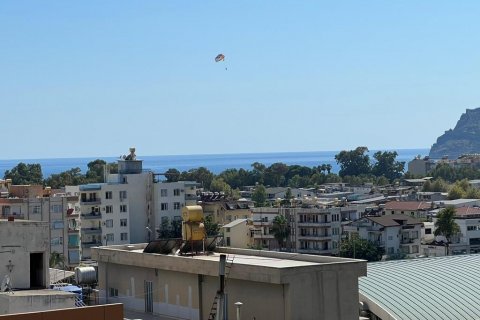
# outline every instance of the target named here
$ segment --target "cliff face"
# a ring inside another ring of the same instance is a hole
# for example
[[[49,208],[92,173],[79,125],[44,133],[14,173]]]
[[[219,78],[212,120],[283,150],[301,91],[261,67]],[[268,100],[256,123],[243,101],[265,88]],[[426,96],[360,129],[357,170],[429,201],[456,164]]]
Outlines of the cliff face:
[[[465,114],[464,112],[453,130],[451,129],[447,131],[437,139],[437,142],[432,145],[429,156],[434,159],[438,159],[444,156],[448,156],[449,159],[457,159],[460,155],[468,153],[480,153],[480,108],[475,109],[467,109]]]

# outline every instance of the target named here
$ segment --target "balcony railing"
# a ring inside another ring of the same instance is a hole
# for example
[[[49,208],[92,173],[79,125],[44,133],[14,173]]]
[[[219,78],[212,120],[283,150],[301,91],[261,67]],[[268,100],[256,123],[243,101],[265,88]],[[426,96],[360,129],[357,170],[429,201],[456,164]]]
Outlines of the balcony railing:
[[[88,205],[99,204],[101,203],[101,199],[100,198],[96,198],[94,199],[81,199],[80,202],[81,205]]]
[[[321,249],[305,248],[301,248],[297,250],[299,253],[312,254],[331,254],[332,252],[332,250],[330,249]]]
[[[88,214],[81,214],[81,218],[84,219],[101,219],[101,214],[99,213],[90,213]]]
[[[95,234],[100,233],[102,232],[102,228],[81,228],[81,232],[85,234]]]
[[[400,242],[402,244],[406,244],[413,243],[416,242],[414,241],[418,239],[415,238],[402,238]]]
[[[78,227],[69,227],[68,229],[68,233],[78,233],[80,230],[80,228]]]
[[[318,226],[322,227],[323,226],[327,227],[331,226],[331,222],[327,222],[321,221],[323,222],[304,221],[299,221],[298,224],[298,226]]]
[[[304,239],[321,240],[330,240],[331,236],[332,235],[319,235],[305,234],[301,234],[297,237],[300,239]]]

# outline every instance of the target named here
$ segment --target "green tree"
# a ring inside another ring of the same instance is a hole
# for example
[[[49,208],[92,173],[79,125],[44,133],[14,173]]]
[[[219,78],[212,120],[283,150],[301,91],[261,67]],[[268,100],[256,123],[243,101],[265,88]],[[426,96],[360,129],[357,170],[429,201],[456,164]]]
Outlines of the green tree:
[[[285,176],[288,171],[288,167],[286,164],[282,163],[274,163],[266,169],[264,175],[264,183],[271,186],[278,187],[285,186],[286,179]]]
[[[261,207],[264,206],[267,198],[266,190],[264,186],[260,184],[256,186],[254,191],[252,195],[252,199],[255,203],[256,208],[257,207]]]
[[[463,198],[465,198],[466,194],[465,190],[460,186],[461,185],[456,184],[449,190],[448,194],[448,198],[449,200],[453,200]]]
[[[39,185],[43,184],[43,176],[41,166],[40,164],[27,164],[20,162],[19,164],[10,170],[6,170],[4,175],[4,179],[11,179],[13,185]]]
[[[49,263],[50,268],[55,268],[59,267],[62,269],[66,268],[65,267],[65,256],[62,254],[55,251],[50,254]]]
[[[107,165],[106,161],[99,159],[95,159],[97,160],[92,161],[87,164],[88,170],[87,168],[86,177],[87,183],[93,183],[104,182],[104,176],[106,169],[106,165]]]
[[[220,227],[219,227],[218,223],[215,223],[213,217],[214,216],[210,214],[210,215],[205,216],[204,221],[205,231],[207,234],[207,236],[214,236],[218,235]]]
[[[369,261],[380,261],[384,253],[383,248],[378,246],[371,242],[364,239],[362,239],[357,236],[353,236],[348,239],[345,239],[341,242],[339,250],[339,255],[342,257],[359,259],[363,259]]]
[[[69,185],[78,185],[86,183],[86,177],[81,172],[80,168],[76,167],[64,172],[57,174],[53,174],[48,178],[44,180],[44,185],[49,186],[52,188],[57,189]]]
[[[449,188],[448,184],[441,178],[437,178],[432,184],[432,186],[431,191],[436,192],[447,192]]]
[[[164,174],[167,182],[175,182],[179,181],[180,173],[177,169],[173,168],[169,168]]]
[[[281,201],[281,205],[284,206],[291,206],[291,201],[294,197],[293,196],[290,188],[287,188],[286,192],[285,193],[284,199]]]
[[[198,167],[200,168],[191,169],[185,172],[181,172],[180,180],[189,181],[195,181],[201,184],[201,186],[207,190],[209,190],[210,186],[211,183],[214,177],[214,174],[206,168],[204,167]]]
[[[448,247],[451,242],[451,238],[460,232],[460,228],[455,221],[455,215],[456,211],[453,206],[448,206],[440,211],[437,215],[437,218],[435,222],[435,228],[434,236],[440,236],[440,235],[445,237],[447,241],[447,255],[448,253]]]
[[[215,192],[222,192],[229,196],[232,194],[232,189],[221,177],[217,177],[213,179],[210,185],[210,191]]]
[[[273,220],[273,224],[272,228],[274,236],[277,241],[279,245],[280,250],[282,250],[287,247],[286,246],[286,242],[290,234],[290,227],[288,223],[288,221],[286,217],[282,215],[277,215]]]
[[[347,151],[343,150],[335,156],[336,163],[340,165],[340,169],[339,174],[341,177],[348,176],[356,176],[364,174],[369,174],[371,171],[370,159],[368,153],[368,147],[358,147],[354,150]]]
[[[381,152],[383,151],[377,151],[373,156],[376,161],[372,168],[372,172],[375,176],[379,177],[380,176],[384,176],[392,182],[394,180],[399,178],[403,175],[405,164],[404,162],[395,161],[398,154],[396,151],[391,152],[387,151]]]

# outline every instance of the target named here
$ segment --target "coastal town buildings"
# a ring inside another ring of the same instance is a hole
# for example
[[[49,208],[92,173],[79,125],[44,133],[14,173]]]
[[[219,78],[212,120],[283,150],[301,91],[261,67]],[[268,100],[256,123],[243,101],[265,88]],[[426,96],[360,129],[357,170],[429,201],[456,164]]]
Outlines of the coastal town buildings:
[[[350,223],[343,228],[343,232],[349,238],[356,237],[367,240],[373,243],[377,246],[383,248],[386,255],[392,257],[400,256],[415,257],[420,254],[421,237],[422,233],[423,223],[419,220],[405,214],[391,214],[380,216],[366,216],[360,219]]]
[[[242,319],[309,319],[313,318],[337,320],[350,319],[358,319],[358,278],[366,275],[366,261],[340,258],[254,250],[220,248],[208,254],[182,256],[143,252],[147,244],[136,244],[94,248],[92,257],[98,261],[100,296],[101,302],[122,302],[127,310],[135,310],[142,313],[171,317],[177,319],[208,319],[211,311],[219,309],[223,304],[214,302],[220,288],[219,261],[221,254],[226,255],[225,292],[228,297],[225,310],[233,317],[236,312],[236,302],[242,302]]]
[[[78,265],[80,261],[80,227],[79,218],[80,208],[78,195],[74,193],[69,193],[63,190],[53,190],[49,188],[38,185],[12,185],[10,180],[6,179],[1,183],[4,187],[0,200],[0,218],[5,220],[9,218],[48,222],[49,227],[49,235],[48,240],[50,244],[49,252],[61,254],[64,258],[64,263],[66,268],[72,268]]]

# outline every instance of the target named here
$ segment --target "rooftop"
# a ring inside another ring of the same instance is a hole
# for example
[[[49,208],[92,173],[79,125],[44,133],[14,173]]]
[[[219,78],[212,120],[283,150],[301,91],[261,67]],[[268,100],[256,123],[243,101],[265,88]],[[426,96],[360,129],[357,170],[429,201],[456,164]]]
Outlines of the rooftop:
[[[223,226],[223,228],[231,228],[237,225],[242,223],[246,223],[247,219],[237,219]]]
[[[395,214],[391,215],[375,216],[370,216],[364,217],[375,222],[376,223],[386,227],[405,225],[410,225],[421,224],[423,223],[419,220],[407,215],[399,214]]]
[[[427,210],[432,208],[432,206],[431,202],[408,201],[407,201],[390,201],[385,204],[385,210],[399,210],[410,211],[423,210]]]
[[[230,278],[279,284],[284,283],[288,277],[303,271],[320,271],[332,268],[338,269],[344,266],[348,271],[354,266],[358,276],[366,275],[366,261],[360,260],[323,256],[319,256],[269,251],[231,248],[217,248],[216,252],[205,255],[183,256],[152,253],[144,253],[143,249],[148,245],[147,244],[123,245],[92,248],[92,258],[100,262],[107,261],[111,263],[120,263],[139,267],[154,268],[181,272],[214,276],[218,276],[218,266],[220,254],[225,254],[234,259],[232,272]]]
[[[381,318],[388,319],[416,319],[420,320],[435,319],[480,319],[480,297],[477,293],[480,286],[480,255],[459,255],[453,256],[371,263],[367,264],[368,276],[359,279],[360,300],[366,303],[371,311]]]

